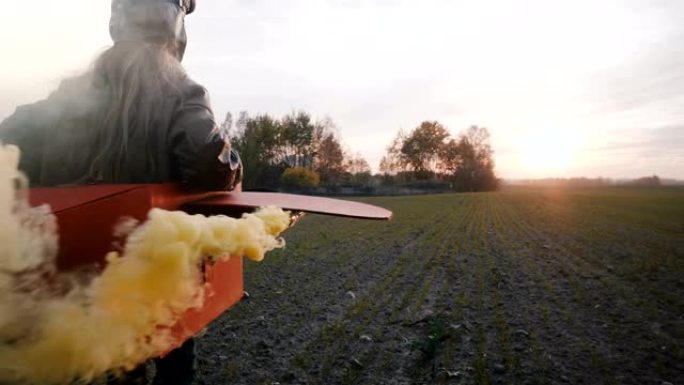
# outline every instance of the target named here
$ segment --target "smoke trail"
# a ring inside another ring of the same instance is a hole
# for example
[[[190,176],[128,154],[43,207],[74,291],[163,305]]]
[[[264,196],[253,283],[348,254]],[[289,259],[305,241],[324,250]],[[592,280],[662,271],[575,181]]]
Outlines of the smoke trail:
[[[203,288],[199,266],[203,257],[222,259],[234,255],[243,255],[255,260],[261,260],[267,251],[284,246],[284,241],[276,237],[289,226],[289,215],[276,207],[265,208],[237,219],[225,217],[206,217],[156,209],[150,211],[147,221],[131,233],[122,252],[107,254],[107,267],[87,284],[74,285],[59,295],[44,290],[45,280],[54,270],[53,263],[57,248],[56,221],[46,208],[29,208],[16,186],[21,177],[17,170],[19,153],[15,146],[0,146],[0,295],[0,383],[53,384],[92,380],[108,371],[127,370],[167,350],[174,341],[169,329],[186,309],[202,305]]]

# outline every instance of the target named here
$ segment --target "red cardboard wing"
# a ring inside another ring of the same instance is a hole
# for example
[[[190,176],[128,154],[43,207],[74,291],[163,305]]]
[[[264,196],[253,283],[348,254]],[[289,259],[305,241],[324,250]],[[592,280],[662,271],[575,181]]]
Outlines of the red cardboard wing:
[[[32,205],[48,204],[57,218],[60,248],[56,263],[58,270],[67,271],[86,267],[90,270],[104,267],[106,253],[121,248],[114,236],[114,228],[125,218],[132,218],[141,221],[145,220],[150,209],[157,207],[176,211],[183,202],[207,196],[207,193],[199,194],[189,194],[171,185],[99,185],[57,188],[36,188],[30,190],[29,199]],[[205,296],[202,307],[186,311],[172,329],[177,339],[177,346],[200,331],[221,314],[239,301],[244,293],[243,284],[242,258],[234,256],[226,260],[204,265]]]
[[[149,210],[156,207],[171,210],[182,210],[192,213],[238,215],[262,206],[274,205],[289,210],[372,219],[389,219],[392,215],[391,211],[361,203],[325,198],[274,193],[230,192],[189,193],[174,185],[166,184],[151,185],[105,185],[31,189],[29,197],[31,205],[49,204],[56,215],[59,227],[60,249],[57,259],[58,270],[66,271],[85,266],[104,266],[104,259],[107,253],[117,248],[113,229],[124,217],[145,221]],[[189,309],[172,329],[178,340],[178,345],[199,332],[217,317],[239,301],[243,294],[242,257],[232,257],[227,260],[204,266],[206,288],[204,304],[200,309]]]

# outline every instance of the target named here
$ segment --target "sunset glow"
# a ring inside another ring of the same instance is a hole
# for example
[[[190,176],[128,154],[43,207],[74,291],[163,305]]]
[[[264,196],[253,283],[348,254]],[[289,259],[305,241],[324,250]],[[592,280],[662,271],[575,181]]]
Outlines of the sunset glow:
[[[684,1],[579,1],[560,3],[527,0],[513,3],[493,0],[479,2],[423,1],[318,1],[258,2],[205,0],[187,20],[189,43],[184,63],[190,75],[209,90],[217,119],[243,111],[281,116],[295,110],[305,110],[317,118],[330,117],[340,129],[340,134],[351,153],[360,153],[375,171],[386,148],[399,129],[409,131],[425,120],[438,120],[456,135],[473,124],[489,128],[499,175],[504,178],[545,177],[550,175],[634,177],[657,174],[684,179],[684,111],[684,74],[681,70]],[[67,9],[47,0],[30,0],[9,3],[10,9],[0,16],[0,32],[9,38],[0,79],[0,120],[10,115],[16,106],[40,99],[56,87],[60,80],[87,68],[94,57],[111,43],[107,31],[110,1],[75,0]],[[591,127],[592,138],[575,134],[577,127]]]
[[[552,131],[530,131],[523,135],[521,139],[520,164],[526,173],[543,177],[558,175],[563,176],[571,167],[576,166],[576,162],[581,155],[581,138],[579,133],[573,134],[571,130],[560,130]]]

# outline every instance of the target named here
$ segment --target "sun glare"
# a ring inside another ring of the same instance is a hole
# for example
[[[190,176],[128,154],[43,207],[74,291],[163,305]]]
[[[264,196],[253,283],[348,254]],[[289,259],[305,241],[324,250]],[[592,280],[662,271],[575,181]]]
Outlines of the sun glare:
[[[521,164],[529,174],[533,174],[537,177],[554,176],[561,176],[577,161],[579,140],[579,136],[573,136],[572,132],[568,130],[564,130],[560,132],[556,131],[542,132],[537,131],[528,133],[523,141],[521,156]]]

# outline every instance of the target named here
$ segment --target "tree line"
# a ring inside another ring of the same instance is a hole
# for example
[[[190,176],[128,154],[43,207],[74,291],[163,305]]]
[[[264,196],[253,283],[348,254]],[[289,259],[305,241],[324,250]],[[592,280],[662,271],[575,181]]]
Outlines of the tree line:
[[[633,179],[614,179],[602,177],[593,178],[581,177],[559,178],[549,178],[526,180],[514,180],[508,181],[511,185],[552,187],[571,188],[605,187],[610,186],[629,186],[652,187],[680,185],[684,183],[673,179],[663,179],[656,175],[652,175]]]
[[[266,114],[251,116],[246,112],[240,112],[235,123],[230,112],[221,126],[222,132],[231,142],[241,155],[244,169],[243,189],[249,190],[308,189],[319,188],[327,192],[336,192],[343,187],[362,188],[370,191],[381,186],[396,186],[420,184],[461,191],[479,191],[492,190],[498,188],[498,181],[494,173],[493,153],[489,144],[489,134],[484,127],[473,126],[456,138],[452,138],[446,128],[437,122],[424,122],[408,134],[400,132],[388,148],[380,166],[381,174],[373,175],[367,161],[360,156],[344,149],[337,127],[331,119],[313,120],[311,115],[303,111],[296,111],[279,118]]]
[[[309,113],[298,111],[279,118],[266,114],[251,116],[246,112],[241,112],[234,125],[230,112],[222,125],[222,130],[229,138],[234,148],[241,154],[244,170],[243,188],[251,190],[260,189],[274,190],[283,187],[296,189],[323,186],[331,188],[345,184],[357,182],[362,179],[371,177],[370,166],[360,155],[354,155],[344,150],[335,125],[330,118],[314,121]]]
[[[446,127],[436,121],[424,121],[417,127],[407,134],[400,131],[387,149],[386,155],[381,159],[380,170],[388,180],[392,180],[396,183],[403,181],[430,181],[448,183],[450,189],[458,191],[489,191],[498,189],[501,181],[495,176],[494,168],[493,151],[489,142],[490,134],[486,128],[474,125],[456,137],[452,137]]]

